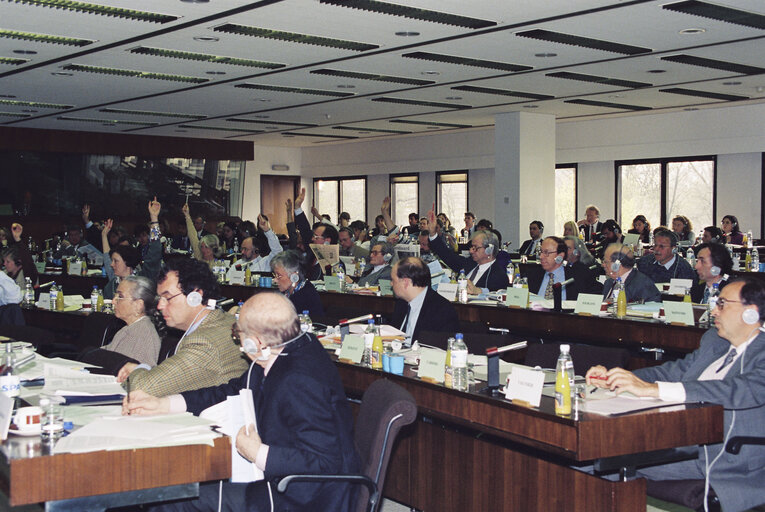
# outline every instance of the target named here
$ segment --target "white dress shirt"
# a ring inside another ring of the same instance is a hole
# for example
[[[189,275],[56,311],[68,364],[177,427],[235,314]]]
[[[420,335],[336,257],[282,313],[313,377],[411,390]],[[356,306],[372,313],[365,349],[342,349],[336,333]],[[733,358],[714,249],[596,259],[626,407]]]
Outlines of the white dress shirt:
[[[409,303],[410,310],[408,315],[404,322],[406,323],[406,327],[405,331],[407,339],[411,340],[421,309],[424,303],[425,298],[427,291],[427,287],[410,302]],[[403,331],[404,325],[402,322],[401,328]]]
[[[248,264],[249,265],[251,272],[271,272],[270,264],[271,260],[279,253],[283,251],[283,249],[277,237],[271,229],[265,233],[270,250],[269,255],[265,257],[259,256],[248,262],[246,259],[241,258],[232,264],[228,271],[228,278],[230,281],[232,271],[240,264],[244,270]]]

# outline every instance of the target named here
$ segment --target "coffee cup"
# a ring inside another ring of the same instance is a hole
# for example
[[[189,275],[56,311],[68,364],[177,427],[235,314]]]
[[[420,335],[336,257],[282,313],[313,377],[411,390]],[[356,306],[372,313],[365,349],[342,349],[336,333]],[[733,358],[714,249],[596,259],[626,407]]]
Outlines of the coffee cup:
[[[31,432],[35,431],[39,432],[41,429],[42,408],[36,406],[20,407],[13,417],[13,423],[18,431]]]

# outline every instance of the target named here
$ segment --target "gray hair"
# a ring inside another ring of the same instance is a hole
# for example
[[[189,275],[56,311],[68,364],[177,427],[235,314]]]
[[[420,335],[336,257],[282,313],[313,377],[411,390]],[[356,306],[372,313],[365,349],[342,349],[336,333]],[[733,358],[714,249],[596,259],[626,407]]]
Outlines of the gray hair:
[[[564,240],[569,240],[573,241],[575,250],[579,251],[578,252],[578,257],[580,262],[587,266],[591,266],[596,262],[594,257],[587,248],[583,241],[579,237],[575,236],[566,236]]]
[[[277,292],[265,291],[255,295],[247,301],[240,312],[238,323],[244,333],[257,336],[261,342],[268,346],[279,345],[300,335],[300,325],[297,313],[293,304],[288,298]]]
[[[272,271],[278,267],[281,267],[289,273],[297,273],[301,280],[303,280],[305,275],[303,268],[303,258],[299,252],[295,250],[288,250],[279,253],[272,259],[270,264]]]
[[[498,237],[492,232],[485,230],[477,231],[471,236],[470,240],[473,241],[479,237],[483,237],[482,246],[485,248],[492,244],[493,250],[491,256],[492,258],[496,258],[497,254],[500,250]]]
[[[381,251],[383,256],[387,254],[393,256],[394,254],[394,248],[391,244],[386,241],[377,241],[371,245],[370,249],[373,250],[375,246],[381,246]]]
[[[158,297],[156,293],[156,285],[149,279],[145,277],[131,275],[123,279],[124,282],[133,283],[130,292],[131,298],[135,300],[142,300],[144,304],[144,308],[147,315],[151,316],[156,308],[158,301]]]
[[[200,241],[200,245],[203,243],[212,250],[215,256],[216,257],[220,256],[219,251],[219,240],[217,236],[212,234],[208,234],[203,236]]]

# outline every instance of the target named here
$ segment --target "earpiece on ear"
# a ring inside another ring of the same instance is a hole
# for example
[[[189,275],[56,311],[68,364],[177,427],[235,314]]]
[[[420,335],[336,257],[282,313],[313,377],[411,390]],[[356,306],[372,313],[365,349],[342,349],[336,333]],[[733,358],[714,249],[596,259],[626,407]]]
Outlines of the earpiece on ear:
[[[748,325],[752,325],[756,324],[759,320],[760,316],[758,311],[754,309],[748,308],[743,311],[742,315],[742,319],[744,323]]]
[[[186,302],[189,307],[196,307],[202,304],[203,299],[202,294],[195,290],[188,294],[186,298]]]

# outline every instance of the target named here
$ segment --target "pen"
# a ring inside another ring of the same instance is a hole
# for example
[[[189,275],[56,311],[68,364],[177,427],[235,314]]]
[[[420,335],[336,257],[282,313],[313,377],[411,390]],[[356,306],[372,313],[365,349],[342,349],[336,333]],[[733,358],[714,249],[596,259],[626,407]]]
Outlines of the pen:
[[[130,400],[130,382],[129,377],[125,380],[126,386],[126,391],[127,393],[126,398],[126,402],[129,406]],[[130,415],[130,410],[128,406],[128,415]]]

